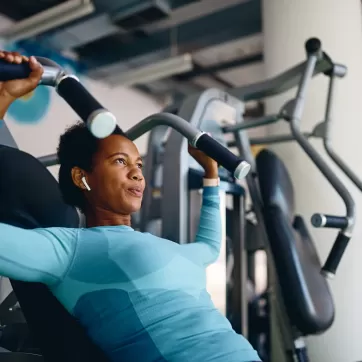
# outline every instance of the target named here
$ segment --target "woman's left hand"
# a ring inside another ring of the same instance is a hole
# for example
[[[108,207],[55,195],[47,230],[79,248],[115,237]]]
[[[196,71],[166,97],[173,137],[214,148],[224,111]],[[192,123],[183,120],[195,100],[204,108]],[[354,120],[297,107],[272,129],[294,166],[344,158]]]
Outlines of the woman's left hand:
[[[188,147],[188,151],[191,156],[204,168],[205,172],[204,178],[208,178],[213,179],[218,177],[218,166],[217,162],[203,152],[198,149],[193,147],[194,146],[189,145]]]

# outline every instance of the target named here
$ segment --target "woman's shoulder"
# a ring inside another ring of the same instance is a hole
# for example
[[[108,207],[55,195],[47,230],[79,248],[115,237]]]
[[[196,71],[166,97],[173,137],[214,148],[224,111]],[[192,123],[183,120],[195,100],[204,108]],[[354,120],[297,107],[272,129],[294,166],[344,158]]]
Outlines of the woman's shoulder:
[[[80,231],[82,229],[78,228],[60,227],[48,227],[44,228],[39,228],[33,229],[34,232],[42,234],[46,236],[52,236],[60,240],[71,239],[77,239]]]

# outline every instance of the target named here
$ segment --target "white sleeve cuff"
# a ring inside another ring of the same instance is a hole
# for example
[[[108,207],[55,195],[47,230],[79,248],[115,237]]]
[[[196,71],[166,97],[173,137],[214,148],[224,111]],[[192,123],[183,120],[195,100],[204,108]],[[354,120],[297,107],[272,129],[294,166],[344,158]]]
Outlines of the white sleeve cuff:
[[[220,178],[211,179],[203,178],[203,186],[206,187],[212,187],[219,186],[220,184]]]

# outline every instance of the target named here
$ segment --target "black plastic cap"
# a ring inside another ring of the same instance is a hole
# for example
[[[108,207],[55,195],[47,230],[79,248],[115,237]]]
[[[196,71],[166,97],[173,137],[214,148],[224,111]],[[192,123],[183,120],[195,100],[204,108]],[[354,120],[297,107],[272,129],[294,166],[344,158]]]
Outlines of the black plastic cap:
[[[307,53],[310,54],[316,53],[320,51],[322,46],[321,41],[317,38],[310,38],[307,42],[306,40],[305,46]]]

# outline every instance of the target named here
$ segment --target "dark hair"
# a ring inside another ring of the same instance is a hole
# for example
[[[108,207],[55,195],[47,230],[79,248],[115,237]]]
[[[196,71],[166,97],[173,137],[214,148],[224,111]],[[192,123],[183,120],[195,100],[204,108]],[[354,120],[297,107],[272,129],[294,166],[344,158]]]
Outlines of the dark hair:
[[[98,149],[98,139],[91,134],[84,122],[79,122],[68,128],[60,137],[59,144],[57,150],[57,155],[60,166],[59,173],[59,185],[63,198],[66,203],[79,208],[80,210],[84,211],[85,201],[83,193],[74,183],[72,179],[71,171],[73,167],[78,167],[88,171],[92,170],[93,157]],[[113,134],[115,134],[127,137],[125,133],[117,126]]]

